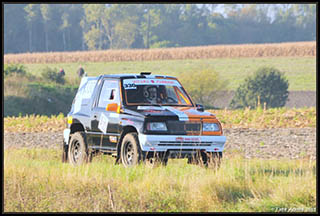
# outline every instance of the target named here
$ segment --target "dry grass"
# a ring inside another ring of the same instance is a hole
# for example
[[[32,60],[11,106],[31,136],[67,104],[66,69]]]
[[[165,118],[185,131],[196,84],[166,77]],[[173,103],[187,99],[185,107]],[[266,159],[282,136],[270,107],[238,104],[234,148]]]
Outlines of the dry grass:
[[[36,132],[57,131],[62,131],[65,129],[66,125],[66,119],[63,114],[59,114],[61,115],[48,117],[48,116],[33,115],[29,115],[18,117],[8,117],[4,118],[4,131],[7,132]]]
[[[172,48],[146,49],[117,50],[95,51],[67,52],[35,53],[9,54],[4,56],[4,64],[17,63],[29,64],[40,63],[65,63],[98,62],[138,61],[165,60],[203,59],[222,58],[256,57],[273,57],[278,56],[295,57],[316,56],[316,44],[315,40],[310,42],[297,42],[285,43],[263,44],[222,45],[192,47]]]
[[[40,149],[11,149],[4,152],[4,212],[11,212],[277,212],[282,211],[315,212],[316,200],[316,162],[308,160],[281,160],[245,159],[237,154],[229,158],[225,157],[219,170],[206,169],[195,165],[188,165],[185,160],[169,160],[168,167],[160,167],[152,169],[142,165],[131,168],[125,168],[121,165],[115,165],[112,158],[104,156],[96,156],[91,164],[75,167],[60,162],[61,151]]]
[[[27,85],[30,81],[27,77],[14,74],[13,75],[6,78],[4,83],[3,90],[4,90],[3,95],[6,96],[10,95],[12,96],[16,96],[25,97],[28,90]]]
[[[257,109],[253,109],[247,108],[243,110],[207,110],[210,112],[214,113],[216,116],[222,123],[223,128],[297,128],[312,127],[316,127],[316,107],[311,107],[309,108],[295,108],[289,109],[289,108]]]

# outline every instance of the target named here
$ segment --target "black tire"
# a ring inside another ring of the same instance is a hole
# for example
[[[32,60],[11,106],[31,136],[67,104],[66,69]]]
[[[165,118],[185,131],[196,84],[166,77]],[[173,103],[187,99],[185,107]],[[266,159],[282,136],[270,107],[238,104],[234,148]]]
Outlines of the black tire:
[[[124,137],[121,144],[121,158],[122,164],[126,167],[134,166],[138,164],[142,161],[142,153],[139,144],[137,133],[129,133],[124,136]]]
[[[62,163],[67,163],[68,161],[68,145],[65,145],[64,141],[63,140],[62,151]]]
[[[70,163],[75,166],[83,164],[89,162],[89,156],[87,146],[87,144],[84,132],[77,132],[73,134],[72,133],[71,138],[69,143],[68,158]]]

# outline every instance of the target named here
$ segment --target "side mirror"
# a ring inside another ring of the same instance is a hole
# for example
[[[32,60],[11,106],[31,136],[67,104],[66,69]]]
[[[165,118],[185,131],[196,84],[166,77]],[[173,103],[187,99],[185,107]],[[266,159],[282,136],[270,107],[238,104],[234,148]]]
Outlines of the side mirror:
[[[204,110],[204,109],[203,105],[199,104],[196,104],[196,106],[197,110],[203,112]]]
[[[107,111],[110,111],[120,113],[120,106],[116,103],[110,103],[112,104],[108,104],[106,108]]]

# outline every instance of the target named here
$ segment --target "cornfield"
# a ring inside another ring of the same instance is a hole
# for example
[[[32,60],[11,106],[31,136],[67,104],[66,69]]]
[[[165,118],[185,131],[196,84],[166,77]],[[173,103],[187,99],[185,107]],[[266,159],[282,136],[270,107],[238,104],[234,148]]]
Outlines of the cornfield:
[[[284,43],[262,44],[221,45],[205,46],[192,47],[172,48],[146,49],[116,50],[87,51],[69,52],[30,53],[16,54],[8,54],[4,55],[4,64],[19,63],[26,64],[41,63],[66,63],[89,62],[106,62],[129,61],[141,61],[164,60],[204,59],[221,58],[255,57],[273,57],[278,56],[295,57],[316,56],[316,41],[311,41],[309,42],[296,42]]]

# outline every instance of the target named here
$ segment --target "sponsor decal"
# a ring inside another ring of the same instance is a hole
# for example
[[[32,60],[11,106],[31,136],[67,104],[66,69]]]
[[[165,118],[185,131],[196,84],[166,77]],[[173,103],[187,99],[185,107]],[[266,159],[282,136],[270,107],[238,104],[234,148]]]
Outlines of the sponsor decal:
[[[162,107],[148,106],[138,106],[137,109],[140,110],[158,110],[162,111],[165,109]]]
[[[109,141],[115,143],[117,142],[117,137],[115,136],[109,136]]]
[[[128,124],[130,125],[133,125],[135,123],[133,121],[125,118],[122,118],[123,122],[119,122],[123,125]]]
[[[161,110],[145,110],[145,112],[154,113],[161,113],[163,111]]]
[[[127,90],[128,89],[137,89],[136,85],[133,83],[126,83],[128,84],[124,84],[124,88]]]
[[[137,87],[137,85],[161,85],[178,86],[182,86],[175,80],[157,79],[126,79],[123,81],[123,85],[125,89],[136,89]]]
[[[201,139],[198,137],[176,137],[176,141],[182,142],[184,141],[188,141],[191,142],[189,141],[196,142],[201,142]]]
[[[105,134],[107,131],[108,122],[108,118],[102,113],[100,117],[99,122],[98,128]]]
[[[176,141],[183,142],[184,140],[184,138],[182,137],[176,137]]]

